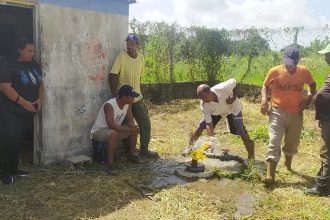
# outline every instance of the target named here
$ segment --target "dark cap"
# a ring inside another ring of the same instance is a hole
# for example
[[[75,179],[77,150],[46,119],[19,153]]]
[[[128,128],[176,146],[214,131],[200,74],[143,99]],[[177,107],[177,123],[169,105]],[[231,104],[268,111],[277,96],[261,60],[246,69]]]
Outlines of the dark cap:
[[[297,48],[292,47],[288,47],[284,49],[284,54],[283,61],[285,65],[297,65],[300,58],[299,51]]]
[[[127,85],[124,85],[120,87],[118,92],[119,96],[125,96],[138,97],[140,94],[134,91],[134,90],[131,86]]]
[[[126,39],[126,41],[130,40],[138,44],[139,44],[139,38],[134,34],[129,34]]]

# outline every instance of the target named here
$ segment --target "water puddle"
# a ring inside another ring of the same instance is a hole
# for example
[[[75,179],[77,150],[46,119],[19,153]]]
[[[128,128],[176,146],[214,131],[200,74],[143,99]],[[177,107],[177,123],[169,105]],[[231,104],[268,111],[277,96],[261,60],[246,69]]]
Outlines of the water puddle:
[[[223,170],[230,173],[235,174],[239,173],[241,169],[241,165],[239,162],[231,160],[229,161],[222,161],[218,159],[214,158],[207,158],[201,161],[206,167],[206,171],[200,175],[194,176],[194,173],[190,173],[193,175],[179,175],[185,172],[187,162],[190,161],[190,158],[182,157],[178,157],[173,159],[160,159],[156,161],[151,162],[147,165],[146,169],[151,171],[156,175],[149,184],[153,187],[158,188],[162,188],[174,185],[187,183],[200,178],[209,178],[213,176],[211,171],[215,168]],[[211,175],[208,175],[209,172]]]
[[[180,169],[184,170],[186,166],[186,163],[190,158],[178,157],[173,159],[161,159],[145,164],[145,168],[155,174],[155,176],[145,184],[149,187],[156,190],[170,187],[181,184],[187,184],[199,191],[223,202],[232,204],[236,211],[232,214],[232,218],[237,219],[251,215],[254,210],[255,203],[258,199],[258,195],[249,191],[246,183],[229,179],[202,179],[204,178],[196,179],[189,179],[181,177],[176,174],[176,170]],[[218,159],[208,158],[202,161],[208,169],[214,167],[235,173],[239,171],[241,164],[236,161],[222,161]]]
[[[184,184],[189,182],[188,180],[181,178],[174,174],[177,169],[184,169],[185,165],[183,161],[178,160],[178,161],[174,160],[170,160],[160,159],[158,161],[150,163],[148,167],[152,172],[156,174],[156,175],[151,181],[150,186],[156,188],[163,188],[179,184]]]

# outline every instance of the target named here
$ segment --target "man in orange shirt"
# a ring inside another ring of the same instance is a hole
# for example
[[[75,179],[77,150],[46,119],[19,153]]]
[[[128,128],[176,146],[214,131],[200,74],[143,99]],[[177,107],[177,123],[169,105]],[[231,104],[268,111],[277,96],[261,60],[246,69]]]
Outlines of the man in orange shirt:
[[[264,115],[269,115],[269,134],[270,138],[268,148],[267,159],[267,175],[261,179],[266,184],[273,184],[275,181],[275,171],[281,156],[281,142],[284,135],[284,145],[282,149],[285,156],[285,163],[284,163],[288,170],[291,170],[291,167],[293,155],[297,153],[303,124],[303,110],[309,106],[316,91],[316,84],[309,70],[304,66],[297,64],[300,58],[298,49],[291,47],[289,47],[284,50],[284,64],[273,67],[269,71],[264,82],[261,93],[262,94],[261,113]],[[308,84],[309,88],[307,100],[304,97],[304,84]],[[270,97],[270,106],[269,108],[268,97]]]

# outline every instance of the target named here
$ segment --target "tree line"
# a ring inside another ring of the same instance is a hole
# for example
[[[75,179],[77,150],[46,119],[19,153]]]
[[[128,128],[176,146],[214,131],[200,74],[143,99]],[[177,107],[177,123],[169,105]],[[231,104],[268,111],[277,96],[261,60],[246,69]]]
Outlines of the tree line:
[[[303,27],[289,27],[278,29],[263,28],[259,29],[254,27],[243,29],[230,30],[195,26],[187,27],[183,27],[175,23],[171,24],[163,22],[140,22],[133,18],[130,22],[130,30],[139,36],[140,40],[140,51],[145,57],[145,75],[141,81],[148,83],[170,82],[173,83],[180,81],[198,81],[205,80],[211,83],[223,80],[229,77],[234,77],[242,83],[259,84],[257,78],[265,75],[270,67],[281,63],[282,57],[281,50],[287,46],[297,46],[301,51],[301,56],[307,58],[307,62],[317,62],[311,66],[326,68],[317,59],[316,52],[324,47],[330,42],[329,38],[330,28],[322,28],[316,29],[308,35],[310,39],[301,39],[306,31]]]

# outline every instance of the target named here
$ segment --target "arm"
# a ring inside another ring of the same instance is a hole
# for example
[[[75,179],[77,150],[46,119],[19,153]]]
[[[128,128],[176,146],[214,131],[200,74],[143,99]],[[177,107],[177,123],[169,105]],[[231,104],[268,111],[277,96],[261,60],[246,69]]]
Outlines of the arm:
[[[109,82],[110,89],[113,97],[116,97],[118,94],[118,75],[116,74],[110,73],[109,76],[108,80]]]
[[[118,95],[118,83],[119,75],[122,69],[122,56],[120,55],[118,55],[115,60],[113,64],[110,72],[108,77],[109,87],[110,85],[111,94],[114,98],[115,97]]]
[[[120,132],[124,132],[131,133],[132,131],[133,130],[129,127],[125,125],[119,125],[115,124],[114,119],[114,115],[112,106],[108,103],[104,105],[104,111],[106,119],[107,124],[109,128],[109,129],[114,130]]]
[[[136,135],[140,133],[139,127],[135,124],[135,122],[132,112],[131,108],[131,104],[130,104],[126,115],[126,119],[128,127],[131,128],[131,132],[129,132],[133,135]]]
[[[226,100],[227,105],[228,104],[231,104],[236,100],[238,92],[238,86],[236,85],[233,90],[233,96],[232,97],[228,97]]]
[[[263,85],[261,91],[261,95],[262,99],[261,102],[261,113],[264,115],[268,114],[269,106],[268,102],[269,90],[265,85]]]
[[[1,92],[10,100],[16,103],[21,106],[26,110],[30,112],[36,112],[36,110],[32,103],[26,100],[17,93],[15,89],[11,86],[11,83],[0,83],[0,92]]]
[[[43,100],[44,91],[44,87],[43,83],[41,83],[38,94],[38,97],[36,101],[31,104],[36,105],[37,105],[37,107],[36,111],[40,111],[42,106]]]
[[[301,103],[300,108],[301,111],[307,108],[308,108],[311,103],[313,98],[316,93],[316,83],[314,82],[310,84],[309,85],[307,99],[306,99]]]

